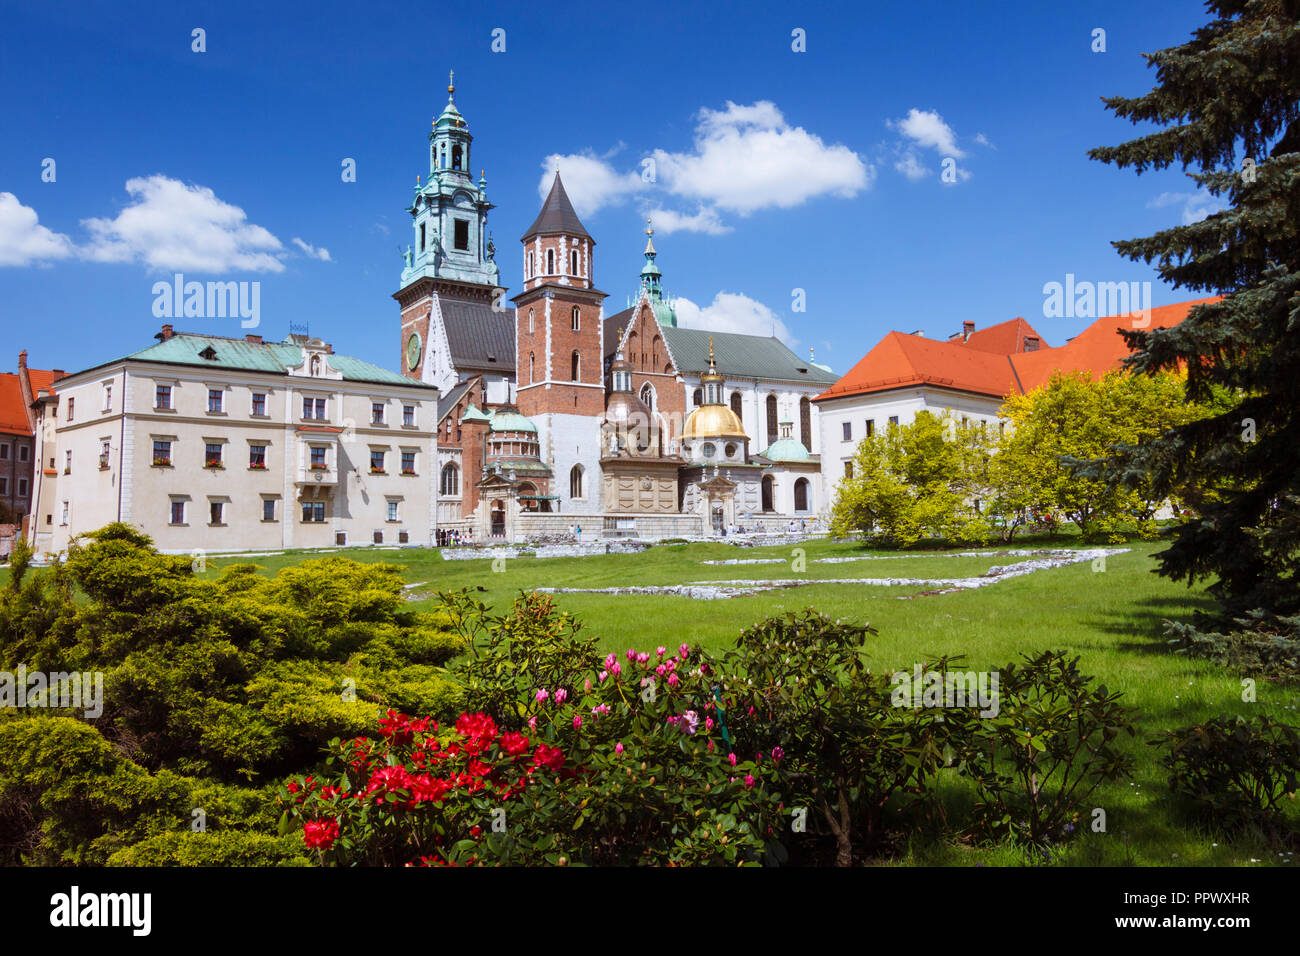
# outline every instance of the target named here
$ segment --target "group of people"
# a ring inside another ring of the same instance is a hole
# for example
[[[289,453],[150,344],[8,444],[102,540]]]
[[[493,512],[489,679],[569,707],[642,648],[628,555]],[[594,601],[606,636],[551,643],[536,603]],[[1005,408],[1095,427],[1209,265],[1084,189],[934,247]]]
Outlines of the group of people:
[[[434,534],[437,547],[467,545],[473,544],[473,532],[471,528],[462,533],[459,529],[437,529]]]
[[[582,530],[580,525],[572,524],[568,526],[568,537],[581,542]]]

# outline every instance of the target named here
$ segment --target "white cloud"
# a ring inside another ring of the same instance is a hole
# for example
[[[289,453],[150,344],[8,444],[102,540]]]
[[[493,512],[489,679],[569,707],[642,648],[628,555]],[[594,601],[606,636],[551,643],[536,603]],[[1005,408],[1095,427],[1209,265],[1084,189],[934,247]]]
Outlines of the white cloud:
[[[981,132],[975,136],[975,142],[986,147],[997,150],[995,145]]]
[[[921,165],[915,153],[911,150],[907,150],[902,157],[894,165],[895,169],[912,181],[918,181],[932,175],[932,170]]]
[[[1162,208],[1170,206],[1182,205],[1182,218],[1185,225],[1200,221],[1212,214],[1228,208],[1228,204],[1203,188],[1193,192],[1165,192],[1147,202],[1147,208]]]
[[[162,175],[127,180],[126,189],[133,199],[114,219],[93,218],[82,221],[92,238],[90,244],[81,250],[82,258],[104,262],[142,262],[156,269],[217,273],[233,271],[278,272],[285,268],[279,257],[284,253],[282,242],[264,227],[249,223],[243,209],[218,199],[210,188],[186,184]]]
[[[677,231],[700,232],[712,235],[720,235],[732,231],[732,227],[725,225],[719,218],[716,210],[705,206],[700,206],[696,213],[688,215],[669,209],[659,208],[642,210],[657,234],[667,235]]]
[[[309,257],[318,259],[327,262],[332,261],[329,251],[323,247],[318,248],[295,236],[291,241]]]
[[[607,158],[588,153],[578,154],[551,154],[542,163],[543,172],[538,183],[538,198],[543,201],[549,193],[557,168],[560,173],[566,192],[579,216],[584,217],[608,205],[617,205],[648,186],[639,173],[632,171],[620,173],[609,163]]]
[[[765,336],[773,335],[791,347],[797,342],[783,322],[767,306],[740,293],[719,292],[711,304],[701,307],[688,298],[678,297],[674,301],[679,325],[686,328],[706,329],[711,331],[740,333]]]
[[[870,185],[875,170],[844,144],[830,145],[801,127],[790,127],[775,104],[764,100],[745,107],[728,101],[723,110],[703,109],[698,113],[694,147],[690,152],[675,153],[660,149],[653,152],[659,180],[671,194],[699,200],[716,208],[746,215],[765,208],[791,208],[823,194],[849,198]]]
[[[605,153],[554,154],[546,158],[538,185],[539,199],[545,199],[557,167],[576,210],[581,217],[632,197],[656,192],[695,201],[694,213],[660,208],[654,209],[655,226],[664,232],[693,231],[714,235],[731,231],[719,216],[723,210],[744,216],[765,208],[791,208],[819,196],[851,197],[872,184],[876,170],[846,146],[827,143],[801,127],[791,127],[775,104],[766,100],[743,106],[729,101],[722,110],[701,109],[697,114],[693,148],[683,153],[657,149],[637,162],[635,169],[620,171],[612,161],[622,144]]]
[[[65,235],[54,232],[39,223],[35,210],[22,204],[13,193],[0,192],[0,266],[24,266],[34,263],[70,257],[74,252],[71,240]]]
[[[942,155],[961,158],[966,155],[957,145],[955,132],[936,111],[923,111],[912,107],[905,118],[888,124],[921,147],[932,148]]]

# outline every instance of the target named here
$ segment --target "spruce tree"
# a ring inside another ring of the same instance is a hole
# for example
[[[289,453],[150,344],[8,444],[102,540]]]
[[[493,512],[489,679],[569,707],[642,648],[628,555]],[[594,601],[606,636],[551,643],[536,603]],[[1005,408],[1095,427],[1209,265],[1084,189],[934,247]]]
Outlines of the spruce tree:
[[[1220,413],[1181,425],[1135,447],[1123,447],[1107,465],[1112,477],[1132,481],[1148,478],[1163,492],[1195,488],[1194,515],[1175,530],[1171,546],[1159,554],[1158,573],[1190,582],[1208,578],[1226,617],[1240,617],[1255,608],[1280,617],[1300,610],[1300,265],[1300,0],[1211,0],[1205,5],[1212,19],[1186,43],[1145,56],[1158,79],[1146,96],[1103,98],[1107,108],[1136,124],[1156,123],[1162,128],[1117,146],[1093,149],[1089,157],[1140,173],[1180,164],[1193,180],[1227,206],[1203,220],[1160,231],[1151,236],[1112,243],[1123,256],[1151,264],[1168,284],[1224,298],[1195,308],[1173,329],[1123,332],[1135,353],[1126,363],[1135,374],[1185,368],[1187,401],[1220,408]]]

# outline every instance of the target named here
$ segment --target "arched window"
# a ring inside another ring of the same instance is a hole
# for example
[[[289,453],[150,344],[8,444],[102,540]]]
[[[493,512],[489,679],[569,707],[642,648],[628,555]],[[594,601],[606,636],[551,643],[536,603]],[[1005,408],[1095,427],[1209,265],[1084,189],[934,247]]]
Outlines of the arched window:
[[[579,352],[575,350],[572,354],[571,359],[571,381],[576,382],[580,380],[580,356]]]
[[[535,381],[535,354],[530,352],[529,357],[529,372],[528,383],[531,384]]]
[[[574,331],[579,331],[581,327],[581,320],[579,307],[574,306],[571,311],[571,329]]]
[[[766,427],[767,443],[769,446],[776,441],[778,433],[777,414],[777,400],[775,395],[769,395],[766,400]]]
[[[534,331],[534,310],[530,309],[528,313],[528,331],[531,335]]]
[[[700,406],[703,401],[703,393],[701,388],[695,388],[693,395],[693,404],[696,406]]]
[[[553,249],[547,249],[547,274],[551,275],[555,274],[555,254]]]
[[[800,430],[801,442],[811,453],[812,445],[811,410],[810,401],[806,396],[800,399]]]
[[[445,465],[441,472],[441,480],[440,487],[442,495],[448,497],[456,497],[460,495],[459,484],[459,470],[455,464],[450,463]]]
[[[770,512],[774,511],[774,482],[772,477],[770,475],[762,477],[761,490],[761,509],[765,512]]]
[[[652,367],[657,367],[660,362],[660,352],[661,340],[659,336],[655,336],[652,342],[651,358],[652,362]]]
[[[805,478],[799,478],[796,482],[794,488],[794,507],[796,512],[804,512],[809,510],[809,481]]]
[[[738,418],[743,418],[742,409],[742,396],[737,390],[730,395],[730,405],[731,409]]]
[[[576,249],[571,251],[570,256],[570,262],[571,266],[570,271],[570,275],[577,276],[579,273],[579,254]]]
[[[640,399],[652,413],[655,411],[656,394],[652,386],[648,383],[645,383],[639,393]]]
[[[528,277],[530,278],[535,275],[535,253],[530,252],[528,255]],[[530,312],[530,331],[532,331],[531,320],[531,309]]]
[[[453,147],[452,154],[452,167],[454,170],[458,170],[462,169],[462,151],[461,146],[457,145]]]
[[[572,467],[570,474],[570,497],[574,499],[581,499],[585,497],[584,492],[584,468],[579,464]]]

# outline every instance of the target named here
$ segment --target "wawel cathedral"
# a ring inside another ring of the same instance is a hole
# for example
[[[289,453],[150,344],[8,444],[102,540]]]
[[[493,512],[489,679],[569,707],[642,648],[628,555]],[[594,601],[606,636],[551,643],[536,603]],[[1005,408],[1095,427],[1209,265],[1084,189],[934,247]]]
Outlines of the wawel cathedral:
[[[628,272],[613,282],[626,290],[636,283],[630,306],[609,316],[596,279],[596,241],[578,219],[558,172],[540,212],[521,240],[522,291],[507,299],[488,225],[489,203],[485,176],[472,177],[472,136],[448,86],[449,99],[430,132],[428,177],[417,179],[410,207],[413,231],[396,297],[401,309],[401,363],[405,376],[439,388],[436,484],[437,529],[476,542],[560,536],[579,526],[584,536],[621,535],[657,538],[812,525],[823,508],[816,398],[838,379],[828,368],[800,358],[774,337],[680,328],[672,299],[665,292],[650,228],[638,278]]]

